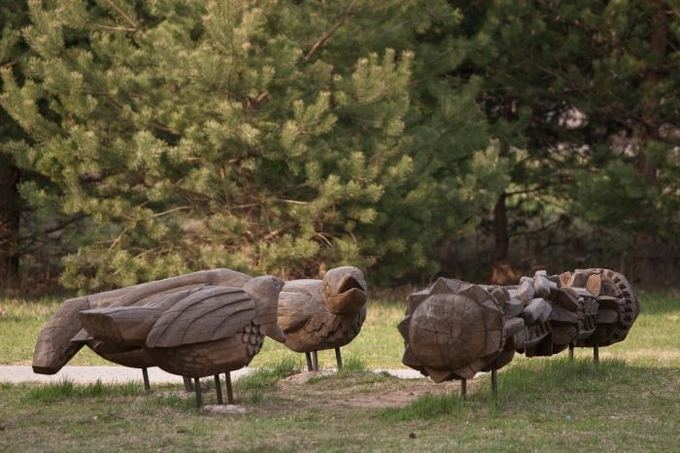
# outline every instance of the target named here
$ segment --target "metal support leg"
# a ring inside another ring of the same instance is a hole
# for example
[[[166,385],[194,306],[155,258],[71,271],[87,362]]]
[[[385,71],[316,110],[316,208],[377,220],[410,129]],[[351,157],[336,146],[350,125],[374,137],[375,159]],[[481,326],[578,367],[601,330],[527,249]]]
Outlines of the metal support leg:
[[[145,392],[149,392],[151,391],[148,373],[148,371],[146,367],[145,367],[143,368],[142,369],[143,379]]]
[[[233,391],[232,387],[232,383],[230,375],[230,370],[225,373],[226,384],[227,394],[227,398],[228,404],[234,404]]]
[[[199,409],[202,405],[202,396],[200,384],[200,379],[198,378],[194,378],[194,383],[196,398],[196,404]]]
[[[467,381],[466,379],[462,379],[460,382],[460,396],[462,400],[466,400],[467,394]]]
[[[597,344],[596,343],[593,347],[593,360],[594,364],[599,365],[599,345]]]
[[[492,393],[494,397],[497,396],[498,385],[497,378],[497,371],[498,370],[494,369],[491,372],[491,381]]]
[[[342,360],[341,351],[339,347],[336,347],[335,350],[336,359],[337,363],[337,368],[338,370],[342,369],[343,365]]]
[[[574,343],[570,343],[569,346],[569,358],[572,362],[574,359]]]
[[[183,375],[184,387],[186,392],[189,393],[194,391],[191,378],[184,376]]]
[[[314,371],[319,371],[319,364],[318,355],[318,351],[314,351],[310,354],[312,354],[312,358],[313,368]]]
[[[305,354],[307,365],[308,371],[314,371],[313,366],[312,357],[310,352],[306,352]]]
[[[218,404],[220,405],[224,404],[222,391],[220,379],[219,374],[215,374],[214,377]]]

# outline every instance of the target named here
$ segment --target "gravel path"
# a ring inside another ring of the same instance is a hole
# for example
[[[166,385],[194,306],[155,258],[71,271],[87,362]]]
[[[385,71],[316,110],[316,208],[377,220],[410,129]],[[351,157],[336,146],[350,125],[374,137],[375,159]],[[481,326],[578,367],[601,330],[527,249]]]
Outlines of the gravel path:
[[[133,381],[142,381],[142,375],[141,370],[117,366],[66,366],[59,373],[52,375],[35,374],[30,366],[22,366],[2,365],[0,369],[0,382],[15,383],[35,382],[44,383],[59,382],[63,380],[81,384],[93,383],[98,380],[109,383],[119,383]],[[168,373],[158,368],[148,368],[150,382],[155,383],[182,383],[182,377]],[[404,379],[422,378],[421,374],[415,370],[405,369],[376,369],[375,372],[386,372],[393,376]],[[243,368],[232,373],[232,379],[235,380],[251,372],[254,368]]]

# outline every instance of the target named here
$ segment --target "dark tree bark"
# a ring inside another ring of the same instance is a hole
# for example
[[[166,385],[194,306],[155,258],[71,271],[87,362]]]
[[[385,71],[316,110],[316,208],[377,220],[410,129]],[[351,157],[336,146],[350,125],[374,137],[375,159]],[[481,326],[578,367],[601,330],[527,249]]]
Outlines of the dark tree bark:
[[[506,201],[507,195],[503,192],[498,198],[494,208],[494,217],[493,221],[494,227],[495,243],[493,257],[493,264],[502,263],[507,260],[509,249],[509,238]]]
[[[19,257],[15,250],[16,243],[15,242],[18,235],[20,223],[21,204],[18,189],[18,184],[20,175],[19,171],[6,156],[0,156],[0,276],[0,284],[5,284],[18,275],[19,261]]]
[[[657,111],[660,101],[656,92],[657,86],[664,78],[663,65],[667,55],[669,27],[668,20],[671,13],[670,7],[665,0],[656,0],[652,3],[654,8],[650,18],[649,50],[652,57],[652,64],[645,75],[645,90],[642,107],[641,147],[638,162],[638,170],[642,178],[652,185],[657,184],[657,168],[650,160],[646,154],[645,146],[648,141],[659,139],[660,120],[657,115]],[[650,248],[654,244],[656,237],[654,231],[640,231],[635,234],[633,247],[634,249],[631,276],[631,280],[647,282],[654,279],[653,265],[650,261]]]

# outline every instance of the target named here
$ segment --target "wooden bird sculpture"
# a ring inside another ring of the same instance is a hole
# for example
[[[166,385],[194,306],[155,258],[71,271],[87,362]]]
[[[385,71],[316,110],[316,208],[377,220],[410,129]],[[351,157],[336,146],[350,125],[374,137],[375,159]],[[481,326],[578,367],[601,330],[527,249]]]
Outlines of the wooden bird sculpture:
[[[229,402],[233,401],[229,372],[247,365],[260,348],[265,335],[284,342],[285,337],[276,323],[279,291],[283,285],[282,281],[272,276],[252,277],[227,269],[204,271],[66,301],[40,333],[34,356],[33,366],[36,373],[55,374],[85,344],[102,357],[125,366],[142,368],[147,389],[148,383],[147,367],[158,366],[171,373],[178,374],[196,380],[197,403],[201,404],[199,377],[215,375],[218,394],[218,402],[222,402],[219,372],[226,372]]]
[[[528,357],[553,355],[569,348],[572,359],[574,346],[593,347],[594,361],[598,361],[598,348],[624,339],[638,314],[639,306],[630,285],[622,275],[611,270],[595,268],[549,276],[543,271],[538,271],[533,278],[523,276],[518,286],[476,285],[460,281],[441,278],[428,288],[410,295],[406,315],[398,327],[405,341],[403,363],[432,378],[436,382],[455,379],[461,380],[461,395],[465,396],[466,380],[483,371],[492,371],[492,391],[496,393],[497,385],[496,371],[511,361],[515,352],[525,353]]]
[[[285,345],[294,351],[305,353],[309,371],[319,370],[317,350],[335,349],[338,369],[342,367],[341,347],[349,343],[357,336],[366,317],[367,285],[363,274],[357,267],[343,266],[327,271],[322,280],[312,279],[294,280],[286,282],[279,296],[278,323],[287,337]]]

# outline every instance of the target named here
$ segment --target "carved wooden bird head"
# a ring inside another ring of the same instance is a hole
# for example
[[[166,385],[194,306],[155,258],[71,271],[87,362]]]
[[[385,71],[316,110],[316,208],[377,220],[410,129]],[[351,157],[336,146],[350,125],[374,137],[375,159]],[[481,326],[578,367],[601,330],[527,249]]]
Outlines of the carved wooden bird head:
[[[324,277],[321,292],[324,302],[331,312],[339,314],[352,313],[358,312],[364,305],[367,299],[367,285],[362,272],[358,268],[351,266],[342,266],[329,270]]]
[[[280,342],[285,342],[285,335],[277,323],[279,294],[284,284],[282,280],[276,277],[268,275],[252,278],[243,285],[243,289],[256,303],[256,311],[262,325],[263,333],[273,339]]]

